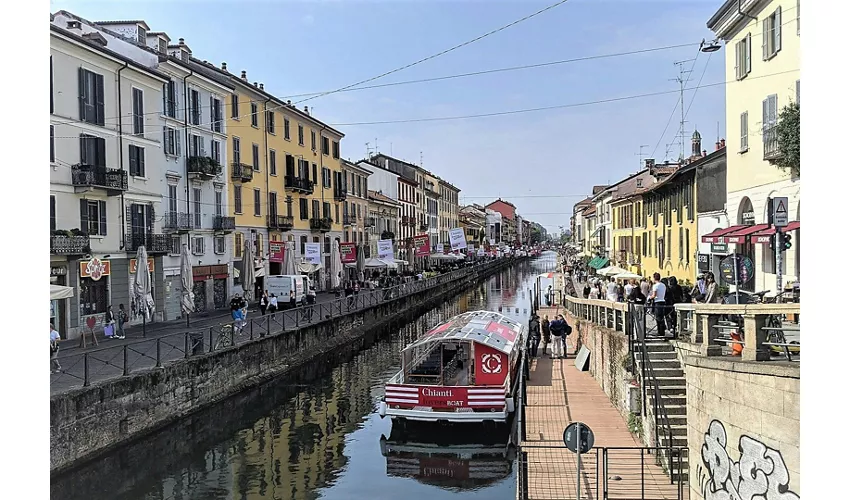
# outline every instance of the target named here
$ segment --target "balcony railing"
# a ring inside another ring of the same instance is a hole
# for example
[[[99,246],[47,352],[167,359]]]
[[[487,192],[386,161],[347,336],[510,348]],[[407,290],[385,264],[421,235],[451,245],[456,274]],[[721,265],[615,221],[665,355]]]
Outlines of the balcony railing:
[[[780,153],[778,138],[778,127],[774,125],[763,130],[764,156],[764,160],[774,160],[779,157]]]
[[[276,214],[267,216],[267,227],[272,230],[287,231],[291,230],[293,227],[294,221],[292,216],[275,215]]]
[[[351,226],[356,225],[357,220],[357,216],[355,215],[344,214],[343,217],[343,225],[346,226]]]
[[[166,234],[146,233],[128,233],[126,236],[125,250],[129,253],[137,251],[140,246],[144,246],[149,254],[162,253],[168,253],[171,249],[171,236]]]
[[[347,194],[345,190],[343,189],[335,189],[334,192],[333,196],[335,201],[343,201],[347,199]]]
[[[187,162],[188,174],[191,176],[199,177],[203,179],[211,179],[221,174],[222,172],[222,166],[214,159],[210,157],[194,156],[188,158]]]
[[[128,176],[127,172],[123,170],[85,164],[81,164],[83,163],[72,166],[72,183],[75,187],[98,188],[105,189],[108,195],[116,195],[128,190]]]
[[[233,162],[231,166],[232,167],[231,178],[234,180],[238,180],[244,182],[249,182],[253,180],[254,170],[252,166],[247,164],[237,163]]]
[[[194,214],[175,212],[166,212],[164,216],[163,227],[166,231],[188,232],[195,228],[194,225]]]
[[[332,219],[328,218],[310,218],[310,227],[311,231],[330,232],[332,225]]]
[[[314,189],[314,185],[312,181],[306,178],[288,175],[284,178],[285,184],[285,189],[287,189],[306,194],[312,194]]]
[[[86,235],[59,235],[53,234],[51,238],[50,248],[51,254],[62,255],[83,255],[90,252],[90,238]]]
[[[229,233],[235,230],[235,217],[229,216],[224,216],[216,215],[213,219],[213,227],[214,231],[218,232],[222,232]]]

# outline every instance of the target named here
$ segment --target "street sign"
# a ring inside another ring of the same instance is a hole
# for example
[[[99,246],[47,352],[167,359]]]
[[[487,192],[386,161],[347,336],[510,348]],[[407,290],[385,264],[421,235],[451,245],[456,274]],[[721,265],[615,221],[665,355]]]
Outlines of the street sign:
[[[788,197],[774,197],[772,200],[772,204],[773,222],[776,227],[784,227],[788,225]]]
[[[563,439],[566,446],[572,452],[577,453],[579,441],[581,446],[581,453],[583,454],[588,452],[593,447],[594,441],[594,435],[592,431],[587,425],[580,422],[574,422],[567,426],[563,435]],[[580,433],[579,439],[577,441],[577,435]]]
[[[714,253],[727,254],[728,252],[728,244],[724,243],[711,243],[711,252]]]

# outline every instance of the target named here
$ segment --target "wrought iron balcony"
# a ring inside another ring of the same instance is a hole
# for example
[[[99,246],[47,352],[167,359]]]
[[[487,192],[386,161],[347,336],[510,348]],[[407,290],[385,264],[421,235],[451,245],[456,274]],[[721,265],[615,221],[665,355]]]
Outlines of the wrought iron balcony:
[[[332,219],[328,218],[310,218],[310,227],[311,231],[330,232],[332,225]]]
[[[357,216],[353,214],[344,214],[343,217],[343,225],[346,226],[351,226],[356,225],[357,221]]]
[[[285,178],[285,189],[306,194],[312,194],[314,190],[314,183],[309,179],[301,177],[286,175]]]
[[[246,164],[233,162],[231,166],[232,169],[231,176],[232,179],[244,182],[250,182],[253,180],[254,170],[252,166]]]
[[[219,232],[229,233],[235,231],[235,217],[221,216],[216,215],[213,219],[213,227],[214,231]]]
[[[60,255],[82,255],[90,253],[90,239],[88,235],[58,234],[55,233],[51,235],[50,248],[51,254]]]
[[[72,166],[72,183],[75,187],[82,188],[96,188],[105,189],[108,195],[117,195],[128,190],[128,176],[127,172],[120,169],[116,169],[80,163]]]
[[[175,231],[179,233],[185,233],[195,229],[194,224],[194,218],[192,214],[177,212],[166,212],[164,216],[163,227],[166,231]]]
[[[126,234],[125,249],[128,253],[135,253],[140,246],[145,246],[147,252],[151,254],[168,253],[171,249],[171,236],[166,234],[148,233],[131,233]]]
[[[267,216],[267,225],[268,229],[282,231],[290,231],[293,227],[294,221],[292,216],[288,216],[278,215],[275,214]]]
[[[343,201],[347,199],[347,194],[345,190],[343,189],[334,189],[334,191],[333,196],[335,201]]]
[[[214,178],[222,173],[222,166],[214,159],[210,157],[196,156],[188,157],[187,164],[188,173],[190,177],[196,177],[207,180]]]
[[[764,153],[763,160],[775,160],[779,158],[780,152],[778,138],[778,127],[775,125],[764,129],[763,133]]]

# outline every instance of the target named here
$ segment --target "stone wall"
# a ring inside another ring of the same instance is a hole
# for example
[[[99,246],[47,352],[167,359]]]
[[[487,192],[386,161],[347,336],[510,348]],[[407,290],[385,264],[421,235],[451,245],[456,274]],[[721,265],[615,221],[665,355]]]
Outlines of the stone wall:
[[[763,498],[767,500],[792,500],[800,495],[800,391],[799,366],[782,363],[748,362],[726,358],[689,356],[685,359],[687,387],[687,412],[691,499],[718,498]]]

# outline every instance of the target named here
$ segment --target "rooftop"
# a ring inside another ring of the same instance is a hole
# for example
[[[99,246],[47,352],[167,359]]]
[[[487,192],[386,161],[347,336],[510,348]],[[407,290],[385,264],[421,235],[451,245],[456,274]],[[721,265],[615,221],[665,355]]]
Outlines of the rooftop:
[[[427,332],[416,342],[408,346],[405,350],[431,343],[454,340],[461,341],[473,341],[498,350],[504,353],[509,353],[513,350],[517,340],[522,340],[521,337],[525,329],[522,324],[499,313],[479,310],[461,314],[450,319]]]

